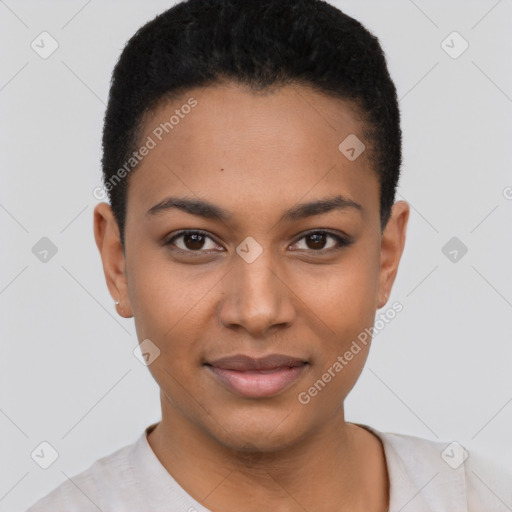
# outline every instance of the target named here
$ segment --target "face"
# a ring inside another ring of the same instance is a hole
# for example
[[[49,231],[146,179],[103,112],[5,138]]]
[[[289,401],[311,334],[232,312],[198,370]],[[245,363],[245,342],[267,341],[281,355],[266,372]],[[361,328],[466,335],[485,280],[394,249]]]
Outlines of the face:
[[[373,325],[377,308],[384,306],[394,280],[405,240],[408,206],[403,202],[395,203],[391,219],[382,235],[379,214],[379,184],[369,158],[370,146],[363,136],[364,127],[352,104],[323,96],[303,86],[286,86],[261,95],[231,83],[191,90],[179,100],[161,105],[146,117],[140,145],[152,146],[129,179],[124,255],[110,208],[103,202],[95,210],[95,231],[109,288],[126,318],[133,315],[139,340],[148,340],[161,351],[148,368],[162,390],[163,417],[176,417],[227,447],[239,449],[249,444],[263,451],[289,446],[324,428],[334,418],[343,416],[343,401],[361,373],[371,343],[359,344],[360,350],[349,359],[345,356],[361,332]],[[366,150],[355,160],[346,157],[337,146],[352,133],[366,144]]]

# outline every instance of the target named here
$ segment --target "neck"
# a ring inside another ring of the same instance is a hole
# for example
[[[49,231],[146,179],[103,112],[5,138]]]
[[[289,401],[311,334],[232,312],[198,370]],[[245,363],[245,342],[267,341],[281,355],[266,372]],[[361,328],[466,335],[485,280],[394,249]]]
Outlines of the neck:
[[[387,473],[382,447],[378,439],[367,431],[345,421],[343,408],[322,428],[298,439],[286,448],[262,451],[251,445],[234,448],[223,443],[196,425],[190,423],[178,412],[162,402],[162,420],[148,436],[148,442],[161,463],[185,491],[210,510],[227,512],[243,510],[248,512],[266,510],[272,510],[278,512],[346,510],[385,511],[388,499]]]

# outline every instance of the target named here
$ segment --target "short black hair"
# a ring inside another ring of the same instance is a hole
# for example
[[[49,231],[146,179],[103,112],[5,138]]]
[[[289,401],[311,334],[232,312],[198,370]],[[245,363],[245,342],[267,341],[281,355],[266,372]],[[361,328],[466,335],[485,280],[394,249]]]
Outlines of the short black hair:
[[[138,144],[145,116],[163,101],[178,97],[189,89],[229,81],[260,91],[283,85],[294,84],[311,86],[316,92],[353,102],[364,121],[364,139],[370,143],[373,166],[378,178],[380,191],[380,221],[382,231],[389,219],[399,177],[402,156],[400,118],[396,89],[389,74],[384,53],[377,38],[356,20],[323,0],[186,0],[175,5],[140,28],[127,42],[114,69],[104,121],[102,167],[103,179],[120,232],[123,248],[126,211],[126,199],[129,175],[118,172],[130,159]]]

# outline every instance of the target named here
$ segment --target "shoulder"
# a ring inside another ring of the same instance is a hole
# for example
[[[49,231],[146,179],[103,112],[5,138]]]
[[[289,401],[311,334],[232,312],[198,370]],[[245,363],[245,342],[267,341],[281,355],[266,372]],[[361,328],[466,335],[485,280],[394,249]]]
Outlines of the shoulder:
[[[443,441],[435,441],[410,435],[378,431],[365,425],[360,425],[374,433],[381,439],[384,449],[390,482],[390,511],[401,510],[405,512],[421,511],[480,512],[484,510],[491,510],[495,512],[512,510],[512,476],[503,469],[476,450],[470,449],[457,442]]]
[[[512,474],[479,452],[471,451],[465,464],[466,482],[468,501],[468,512],[479,512],[482,510],[492,510],[498,512],[503,512],[512,510]]]
[[[112,510],[111,505],[128,499],[126,493],[130,491],[136,483],[131,470],[130,456],[137,442],[123,447],[104,457],[97,460],[87,469],[76,475],[69,477],[57,487],[30,507],[26,512],[52,512],[59,510],[70,512],[92,512]],[[104,506],[106,498],[108,498],[108,505]]]

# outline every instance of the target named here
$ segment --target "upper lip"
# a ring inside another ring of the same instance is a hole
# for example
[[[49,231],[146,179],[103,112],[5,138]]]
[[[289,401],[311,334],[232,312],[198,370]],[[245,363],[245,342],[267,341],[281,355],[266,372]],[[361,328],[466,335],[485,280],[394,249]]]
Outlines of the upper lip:
[[[206,363],[207,365],[222,369],[239,371],[258,370],[269,370],[288,367],[288,368],[300,366],[309,363],[305,359],[279,354],[274,354],[259,358],[255,358],[241,354],[236,355],[222,358]]]

